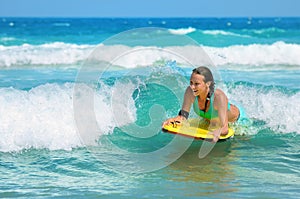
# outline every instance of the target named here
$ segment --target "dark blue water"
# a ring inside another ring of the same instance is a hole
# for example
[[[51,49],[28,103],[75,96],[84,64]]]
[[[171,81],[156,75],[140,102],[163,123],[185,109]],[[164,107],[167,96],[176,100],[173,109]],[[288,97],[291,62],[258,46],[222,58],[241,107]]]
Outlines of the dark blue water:
[[[189,33],[189,36],[204,45],[220,47],[228,46],[238,44],[248,45],[253,43],[266,44],[271,44],[277,41],[282,41],[288,43],[294,43],[299,44],[300,41],[299,30],[300,23],[298,18],[103,18],[25,18],[3,18],[0,22],[1,31],[0,34],[0,45],[20,45],[25,43],[37,45],[54,42],[59,42],[79,44],[98,44],[109,37],[124,31],[130,30],[136,28],[151,27],[155,27],[178,30],[183,29],[194,28],[195,30]],[[219,42],[214,42],[216,38]]]

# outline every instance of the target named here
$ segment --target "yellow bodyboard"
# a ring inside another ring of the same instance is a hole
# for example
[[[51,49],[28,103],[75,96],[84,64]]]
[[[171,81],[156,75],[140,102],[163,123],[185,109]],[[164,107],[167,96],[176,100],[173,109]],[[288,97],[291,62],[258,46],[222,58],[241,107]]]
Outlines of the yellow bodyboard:
[[[208,140],[212,140],[213,139],[213,135],[208,132],[215,130],[211,128],[210,129],[208,124],[196,118],[192,118],[187,120],[183,125],[179,125],[175,123],[163,126],[162,130],[166,132],[177,134],[184,136],[190,137],[196,139]],[[225,140],[234,136],[234,132],[232,128],[228,128],[228,134],[220,136],[219,141]]]

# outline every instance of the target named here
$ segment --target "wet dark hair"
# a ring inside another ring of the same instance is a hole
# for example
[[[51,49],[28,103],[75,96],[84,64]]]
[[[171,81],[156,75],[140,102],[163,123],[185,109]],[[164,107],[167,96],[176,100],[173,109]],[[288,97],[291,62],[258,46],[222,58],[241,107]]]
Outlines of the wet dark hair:
[[[208,98],[209,98],[213,95],[214,91],[215,84],[214,79],[212,73],[210,69],[204,66],[202,66],[195,68],[192,72],[196,74],[198,74],[204,76],[204,81],[205,83],[210,82],[211,82],[210,86],[209,87],[210,89],[208,94]]]

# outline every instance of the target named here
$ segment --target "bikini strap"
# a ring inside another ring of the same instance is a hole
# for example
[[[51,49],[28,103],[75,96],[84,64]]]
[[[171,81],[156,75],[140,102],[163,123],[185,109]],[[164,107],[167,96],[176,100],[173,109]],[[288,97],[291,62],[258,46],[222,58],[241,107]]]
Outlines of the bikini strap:
[[[205,104],[205,105],[204,109],[200,109],[201,111],[206,112],[206,108],[207,108],[208,101],[210,101],[211,96],[209,93],[206,99]]]
[[[205,112],[207,105],[207,100],[206,100],[204,109],[200,109],[200,106],[199,109],[204,112]],[[198,106],[199,106],[199,105],[198,104]]]

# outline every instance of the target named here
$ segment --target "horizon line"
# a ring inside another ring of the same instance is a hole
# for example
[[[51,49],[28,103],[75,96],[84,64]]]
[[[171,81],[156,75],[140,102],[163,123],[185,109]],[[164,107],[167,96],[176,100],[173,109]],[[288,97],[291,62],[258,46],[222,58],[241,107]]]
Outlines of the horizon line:
[[[0,18],[128,18],[153,18],[151,19],[160,18],[175,18],[173,19],[180,18],[249,18],[247,19],[252,18],[300,18],[300,14],[299,16],[0,16]]]

